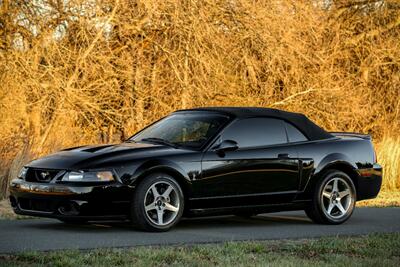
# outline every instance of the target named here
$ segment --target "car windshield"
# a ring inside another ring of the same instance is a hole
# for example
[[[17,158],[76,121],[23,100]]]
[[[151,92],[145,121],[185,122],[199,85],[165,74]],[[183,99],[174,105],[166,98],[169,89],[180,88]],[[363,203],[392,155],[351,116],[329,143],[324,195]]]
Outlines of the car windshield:
[[[180,146],[195,149],[200,149],[209,139],[213,137],[222,126],[230,119],[226,116],[215,114],[207,114],[203,113],[199,114],[191,113],[182,113],[180,114],[174,114],[167,117],[146,128],[128,140],[128,141],[158,143],[176,147]]]

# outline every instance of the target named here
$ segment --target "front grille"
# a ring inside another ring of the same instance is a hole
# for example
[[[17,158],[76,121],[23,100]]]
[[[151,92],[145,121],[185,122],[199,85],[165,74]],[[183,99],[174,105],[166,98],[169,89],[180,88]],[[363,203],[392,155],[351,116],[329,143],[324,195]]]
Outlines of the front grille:
[[[32,182],[47,183],[49,182],[61,171],[57,170],[41,169],[29,168],[26,174],[25,180],[29,182]]]
[[[51,201],[39,199],[34,199],[18,198],[18,203],[21,209],[26,210],[35,211],[48,212],[52,212],[54,207],[53,206],[51,202]]]

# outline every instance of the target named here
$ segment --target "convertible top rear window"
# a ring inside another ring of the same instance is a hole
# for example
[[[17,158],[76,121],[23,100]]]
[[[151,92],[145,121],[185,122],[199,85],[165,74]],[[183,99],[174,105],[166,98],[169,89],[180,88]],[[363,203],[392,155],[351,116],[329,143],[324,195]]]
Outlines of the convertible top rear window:
[[[287,133],[289,141],[290,142],[301,142],[309,140],[296,128],[296,127],[289,123],[287,123],[285,122]]]

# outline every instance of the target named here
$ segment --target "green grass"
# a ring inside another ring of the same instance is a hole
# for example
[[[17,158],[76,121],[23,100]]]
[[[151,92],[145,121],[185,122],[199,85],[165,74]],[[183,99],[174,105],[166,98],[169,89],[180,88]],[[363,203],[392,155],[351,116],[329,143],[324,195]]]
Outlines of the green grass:
[[[100,249],[84,251],[74,250],[50,252],[30,252],[12,255],[0,255],[0,265],[5,266],[134,266],[234,266],[351,266],[399,266],[400,260],[400,233],[394,234],[375,234],[359,237],[334,237],[318,239],[251,242],[233,242],[222,244],[216,244],[185,246],[151,247],[141,247],[125,249]]]

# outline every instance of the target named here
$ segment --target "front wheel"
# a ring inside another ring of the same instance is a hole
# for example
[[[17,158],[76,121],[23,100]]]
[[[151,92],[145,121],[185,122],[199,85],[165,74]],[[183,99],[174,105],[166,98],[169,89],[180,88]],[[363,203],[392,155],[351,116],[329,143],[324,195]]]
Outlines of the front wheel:
[[[184,199],[182,190],[178,183],[170,176],[166,174],[159,173],[157,174],[153,174],[145,178],[137,187],[133,198],[131,210],[131,218],[133,223],[143,230],[156,232],[167,231],[177,224],[183,214],[184,204]]]
[[[313,196],[312,203],[305,210],[308,217],[317,223],[328,224],[341,224],[350,218],[354,210],[356,199],[356,192],[354,184],[348,175],[343,172],[334,170],[329,170],[317,184]]]

